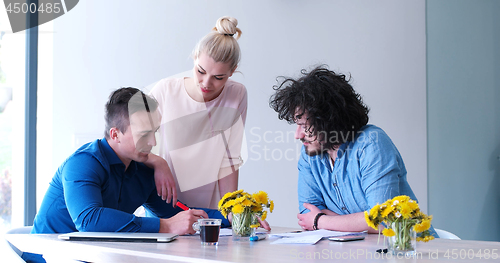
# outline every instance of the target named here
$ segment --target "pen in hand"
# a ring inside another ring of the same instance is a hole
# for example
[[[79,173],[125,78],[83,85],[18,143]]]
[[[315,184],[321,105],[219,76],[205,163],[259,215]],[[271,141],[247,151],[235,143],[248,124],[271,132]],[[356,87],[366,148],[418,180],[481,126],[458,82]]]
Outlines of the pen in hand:
[[[179,201],[177,201],[176,206],[177,206],[183,210],[186,211],[191,209],[184,204]]]
[[[190,208],[184,204],[179,201],[177,201],[176,206],[177,206],[183,210],[185,211],[190,210]],[[205,217],[201,216],[199,217],[203,218]]]

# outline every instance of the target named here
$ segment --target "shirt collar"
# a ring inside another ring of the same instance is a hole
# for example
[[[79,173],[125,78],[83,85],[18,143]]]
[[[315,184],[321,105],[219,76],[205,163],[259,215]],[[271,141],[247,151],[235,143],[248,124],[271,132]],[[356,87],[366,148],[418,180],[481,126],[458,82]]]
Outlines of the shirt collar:
[[[100,141],[103,151],[103,155],[105,156],[108,161],[108,162],[110,165],[121,164],[123,165],[123,163],[116,154],[110,146],[106,139],[107,138],[102,138]]]
[[[339,146],[339,147],[337,151],[337,158],[342,158],[342,157],[345,153],[345,151],[350,142],[346,142]]]
[[[321,154],[317,156],[325,166],[330,167],[330,171],[333,171],[333,164],[331,160],[330,155],[325,152],[325,154]],[[341,159],[345,152],[345,150],[348,146],[349,144],[348,142],[346,143],[342,143],[344,144],[340,145],[338,150],[337,153],[336,159]]]
[[[108,161],[109,165],[120,165],[124,167],[125,166],[121,160],[110,146],[105,137],[100,140],[102,146],[103,152],[103,154]],[[127,171],[125,171],[125,175],[128,176],[134,175],[137,170],[137,164],[136,162],[132,160],[129,165],[127,169]]]

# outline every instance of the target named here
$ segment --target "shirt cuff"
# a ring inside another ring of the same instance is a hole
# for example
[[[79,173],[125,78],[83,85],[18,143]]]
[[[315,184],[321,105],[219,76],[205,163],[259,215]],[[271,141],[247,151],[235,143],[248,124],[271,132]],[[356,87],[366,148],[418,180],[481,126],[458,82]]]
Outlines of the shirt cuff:
[[[160,219],[155,217],[136,217],[140,219],[141,219],[141,228],[140,232],[149,233],[158,233],[160,229]]]

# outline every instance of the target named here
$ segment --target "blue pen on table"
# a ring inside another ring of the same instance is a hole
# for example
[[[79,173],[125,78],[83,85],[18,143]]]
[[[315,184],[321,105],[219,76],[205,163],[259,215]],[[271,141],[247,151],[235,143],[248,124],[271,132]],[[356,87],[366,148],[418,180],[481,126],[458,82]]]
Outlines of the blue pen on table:
[[[248,239],[251,241],[257,241],[265,239],[267,236],[267,235],[263,233],[261,234],[257,234],[253,236],[252,236]]]

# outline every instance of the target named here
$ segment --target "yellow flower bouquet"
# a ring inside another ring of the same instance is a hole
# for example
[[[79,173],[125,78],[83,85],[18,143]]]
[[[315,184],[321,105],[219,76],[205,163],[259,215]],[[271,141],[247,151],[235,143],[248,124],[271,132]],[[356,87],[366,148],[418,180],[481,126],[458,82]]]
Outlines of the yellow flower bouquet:
[[[258,215],[262,220],[266,220],[267,214],[266,207],[271,213],[274,208],[274,204],[272,200],[269,200],[267,193],[262,191],[252,194],[247,193],[242,190],[239,190],[234,192],[225,194],[219,202],[218,207],[223,216],[227,218],[228,214],[232,213],[232,223],[233,239],[238,239],[238,237],[250,237],[254,232],[255,228],[260,226],[257,217]]]
[[[386,237],[388,237],[389,245],[388,249],[396,255],[399,251],[411,253],[415,251],[416,241],[422,241],[427,242],[434,239],[429,230],[431,226],[432,216],[428,216],[420,211],[418,203],[407,196],[401,195],[388,200],[382,204],[378,204],[371,208],[369,212],[365,210],[365,218],[368,225],[377,230],[381,223],[385,223],[385,228],[381,233]],[[419,233],[419,237],[416,237],[416,233]]]

